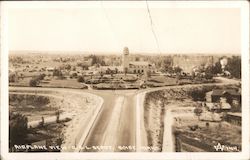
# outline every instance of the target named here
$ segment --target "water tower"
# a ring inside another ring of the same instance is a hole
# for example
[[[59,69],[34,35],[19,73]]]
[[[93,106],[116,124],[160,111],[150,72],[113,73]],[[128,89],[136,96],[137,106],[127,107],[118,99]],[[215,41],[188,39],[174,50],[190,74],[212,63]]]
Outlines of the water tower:
[[[128,47],[124,47],[123,51],[122,60],[123,70],[125,73],[126,69],[128,72],[129,64],[129,51]]]

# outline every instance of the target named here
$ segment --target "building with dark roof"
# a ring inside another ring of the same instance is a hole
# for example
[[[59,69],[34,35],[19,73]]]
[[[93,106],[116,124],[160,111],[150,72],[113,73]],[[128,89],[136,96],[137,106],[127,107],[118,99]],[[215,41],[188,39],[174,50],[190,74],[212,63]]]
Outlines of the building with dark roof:
[[[213,103],[217,102],[217,103],[221,101],[222,99],[226,99],[226,102],[230,104],[234,101],[232,100],[236,101],[235,100],[239,102],[240,104],[241,102],[241,94],[240,90],[238,91],[235,89],[215,89],[210,92],[207,92],[206,96],[206,100],[209,102],[215,102]]]
[[[233,124],[241,126],[242,122],[242,114],[240,113],[234,113],[231,112],[227,113],[227,114],[225,118],[226,121]]]

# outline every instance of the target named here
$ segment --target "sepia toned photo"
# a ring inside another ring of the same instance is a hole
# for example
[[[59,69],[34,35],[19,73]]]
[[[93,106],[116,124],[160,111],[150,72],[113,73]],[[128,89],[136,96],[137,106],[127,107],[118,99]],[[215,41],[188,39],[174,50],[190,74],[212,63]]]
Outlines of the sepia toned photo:
[[[245,42],[242,37],[242,7],[185,7],[180,7],[174,2],[167,6],[164,2],[143,1],[131,2],[120,2],[96,1],[94,2],[82,2],[74,7],[68,7],[56,6],[40,8],[30,3],[26,9],[11,2],[5,12],[8,18],[5,24],[8,45],[5,70],[7,76],[4,84],[9,84],[0,92],[8,95],[1,99],[4,108],[6,129],[1,136],[5,135],[5,145],[1,144],[9,154],[22,153],[26,155],[40,153],[64,153],[79,154],[92,153],[96,155],[104,153],[129,154],[140,154],[159,153],[167,155],[171,153],[178,154],[182,152],[189,154],[198,153],[231,153],[240,154],[244,160],[247,154],[249,120],[249,95],[248,78],[249,67],[243,67],[249,61],[242,46]]]

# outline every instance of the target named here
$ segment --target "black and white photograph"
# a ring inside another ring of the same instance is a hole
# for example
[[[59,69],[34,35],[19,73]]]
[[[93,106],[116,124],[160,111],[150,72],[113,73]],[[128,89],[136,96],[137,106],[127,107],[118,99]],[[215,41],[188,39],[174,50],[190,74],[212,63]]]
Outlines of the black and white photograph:
[[[3,2],[1,14],[2,37],[1,62],[1,153],[2,159],[30,159],[29,155],[34,155],[39,159],[60,159],[60,154],[62,159],[69,159],[70,155],[78,156],[84,158],[95,159],[110,158],[121,158],[134,159],[140,155],[144,159],[167,159],[171,158],[186,159],[222,158],[231,159],[249,159],[249,39],[244,37],[247,20],[243,13],[249,13],[248,3],[240,2],[201,2],[145,1],[96,1],[68,2]]]

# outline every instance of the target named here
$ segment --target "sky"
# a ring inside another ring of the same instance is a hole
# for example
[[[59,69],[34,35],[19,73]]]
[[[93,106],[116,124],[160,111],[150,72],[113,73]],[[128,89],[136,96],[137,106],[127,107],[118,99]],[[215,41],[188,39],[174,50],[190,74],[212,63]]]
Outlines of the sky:
[[[114,52],[121,53],[124,47],[127,46],[131,52],[150,53],[228,53],[239,54],[241,46],[240,17],[240,10],[235,8],[154,8],[149,5],[152,21],[152,26],[145,2],[145,8],[117,8],[107,7],[100,2],[100,7],[96,8],[77,8],[55,9],[51,8],[43,9],[10,9],[8,13],[9,15],[8,21],[9,49],[14,50],[51,51],[75,51],[98,52]]]

